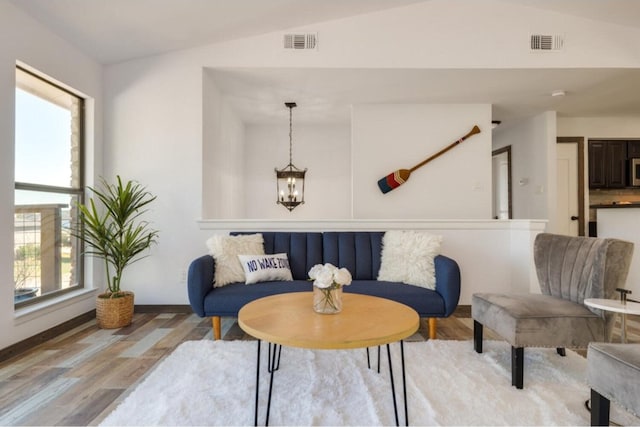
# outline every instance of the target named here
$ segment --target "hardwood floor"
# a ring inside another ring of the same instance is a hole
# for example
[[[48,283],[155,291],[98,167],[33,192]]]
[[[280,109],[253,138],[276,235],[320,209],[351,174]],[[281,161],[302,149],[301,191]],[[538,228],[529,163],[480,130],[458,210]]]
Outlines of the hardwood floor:
[[[163,358],[172,352],[180,343],[190,340],[212,339],[210,319],[200,319],[196,315],[166,313],[162,314],[141,313],[134,315],[134,322],[130,327],[114,330],[100,330],[93,319],[16,357],[0,364],[0,425],[97,425],[119,404],[147,373]],[[463,315],[456,315],[438,321],[438,339],[467,340],[472,338],[473,320]],[[229,318],[222,321],[224,340],[250,339],[238,326],[234,319]],[[629,318],[627,329],[629,342],[640,342],[640,320]],[[417,334],[410,340],[424,340],[428,335],[428,326],[425,318]],[[485,328],[485,339],[500,339],[494,334]],[[614,330],[614,340],[619,341],[619,329]]]

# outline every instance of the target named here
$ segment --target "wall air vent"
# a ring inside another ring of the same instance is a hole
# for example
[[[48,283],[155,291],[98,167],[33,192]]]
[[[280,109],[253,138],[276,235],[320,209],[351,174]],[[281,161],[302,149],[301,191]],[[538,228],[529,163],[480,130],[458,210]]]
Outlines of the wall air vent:
[[[530,51],[559,51],[563,49],[564,45],[564,35],[552,35],[532,34],[530,37]]]
[[[284,49],[317,49],[317,33],[307,33],[305,34],[284,34]]]

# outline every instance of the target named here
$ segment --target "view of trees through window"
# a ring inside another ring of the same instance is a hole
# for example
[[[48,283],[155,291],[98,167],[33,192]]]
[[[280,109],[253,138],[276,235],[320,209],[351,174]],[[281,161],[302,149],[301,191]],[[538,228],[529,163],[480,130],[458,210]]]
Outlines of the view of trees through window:
[[[17,66],[16,71],[15,115],[15,174],[14,247],[14,302],[19,305],[82,286],[82,269],[81,244],[71,231],[77,228],[77,203],[83,199],[82,164],[83,99],[58,85]]]

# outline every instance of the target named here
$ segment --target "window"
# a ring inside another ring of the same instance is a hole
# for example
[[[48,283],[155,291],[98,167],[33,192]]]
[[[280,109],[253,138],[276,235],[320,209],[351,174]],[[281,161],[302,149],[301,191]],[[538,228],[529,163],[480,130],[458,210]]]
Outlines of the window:
[[[77,223],[77,203],[82,201],[83,193],[83,127],[84,105],[83,99],[67,90],[18,66],[16,72],[15,117],[14,283],[14,302],[17,307],[82,287],[82,262],[80,241],[70,233]]]

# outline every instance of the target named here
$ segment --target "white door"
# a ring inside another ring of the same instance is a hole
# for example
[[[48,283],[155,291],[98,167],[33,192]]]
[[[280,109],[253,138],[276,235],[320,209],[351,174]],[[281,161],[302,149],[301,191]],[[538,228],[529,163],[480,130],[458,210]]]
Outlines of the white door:
[[[492,196],[492,217],[495,219],[509,219],[509,196],[508,191],[509,171],[508,156],[507,152],[503,152],[492,157],[492,183],[493,187]]]
[[[580,214],[578,203],[578,169],[577,165],[578,143],[557,143],[557,230],[558,234],[574,236],[578,236],[579,232],[579,226],[578,217]]]

